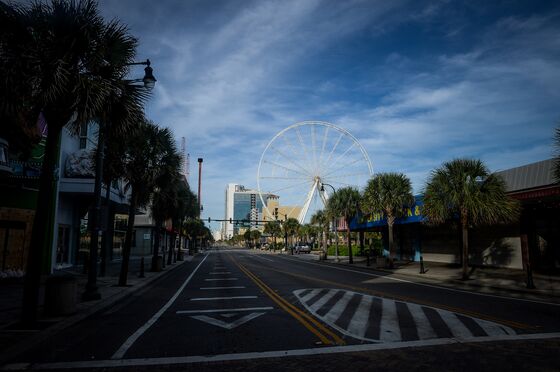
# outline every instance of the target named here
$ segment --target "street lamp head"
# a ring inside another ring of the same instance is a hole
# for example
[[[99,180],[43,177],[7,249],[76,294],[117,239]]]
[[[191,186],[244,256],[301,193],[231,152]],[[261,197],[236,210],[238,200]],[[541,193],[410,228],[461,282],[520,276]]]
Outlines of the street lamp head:
[[[155,78],[153,74],[153,70],[150,66],[150,63],[149,58],[146,62],[147,67],[145,69],[145,75],[143,79],[143,82],[146,89],[151,90],[153,89],[157,80]]]
[[[198,158],[198,163],[202,163],[203,162],[203,158]]]

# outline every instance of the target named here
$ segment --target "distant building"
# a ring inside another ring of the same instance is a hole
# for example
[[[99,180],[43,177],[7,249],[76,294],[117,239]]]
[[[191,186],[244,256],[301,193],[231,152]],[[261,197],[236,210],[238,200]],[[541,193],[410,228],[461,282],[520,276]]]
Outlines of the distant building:
[[[249,228],[254,229],[262,229],[262,225],[259,225],[257,221],[263,221],[263,205],[258,191],[253,189],[246,188],[242,185],[231,183],[227,185],[225,193],[225,222],[222,226],[222,235],[224,239],[228,239],[235,235],[239,234],[240,230]],[[270,194],[263,194],[263,200],[269,198]],[[234,223],[229,223],[230,219]]]

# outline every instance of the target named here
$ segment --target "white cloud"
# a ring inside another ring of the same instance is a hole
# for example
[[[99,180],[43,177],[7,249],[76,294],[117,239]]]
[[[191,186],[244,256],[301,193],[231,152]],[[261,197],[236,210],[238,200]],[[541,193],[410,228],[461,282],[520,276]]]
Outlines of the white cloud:
[[[192,157],[204,156],[203,202],[208,216],[223,215],[223,191],[227,182],[237,182],[254,188],[258,159],[268,140],[287,125],[304,120],[326,120],[342,126],[359,138],[373,160],[375,171],[400,171],[410,175],[416,191],[420,191],[430,170],[453,157],[481,157],[493,169],[501,169],[549,157],[548,140],[559,120],[558,104],[560,97],[560,46],[558,14],[506,17],[478,30],[472,47],[437,48],[414,55],[404,39],[392,48],[379,49],[383,38],[391,36],[393,31],[410,23],[427,24],[436,32],[437,19],[445,18],[452,3],[442,2],[425,6],[413,4],[419,12],[406,12],[411,3],[358,1],[347,2],[292,1],[221,2],[178,3],[173,7],[159,9],[153,24],[131,23],[140,34],[141,50],[151,58],[158,84],[147,112],[157,122],[172,127],[177,137],[186,136]],[[464,22],[441,31],[441,38],[460,39]],[[140,20],[144,15],[134,9],[121,17]],[[337,55],[351,45],[353,56],[347,60]],[[118,10],[127,7],[107,2]],[[378,61],[379,65],[368,66],[369,61]],[[187,13],[184,20],[178,14]]]

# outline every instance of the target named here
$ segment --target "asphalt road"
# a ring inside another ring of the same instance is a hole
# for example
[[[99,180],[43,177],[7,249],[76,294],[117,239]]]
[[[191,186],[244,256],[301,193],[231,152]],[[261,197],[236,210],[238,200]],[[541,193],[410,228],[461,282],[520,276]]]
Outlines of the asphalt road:
[[[530,370],[560,370],[560,305],[481,294],[410,282],[404,279],[354,267],[327,264],[286,255],[272,255],[257,251],[215,249],[176,269],[153,285],[100,314],[95,315],[62,332],[22,357],[11,367],[44,369],[113,368],[121,370],[174,370],[187,368],[205,370],[288,370],[341,370],[360,369],[393,370],[427,368],[436,370],[490,370],[515,370],[521,367]]]

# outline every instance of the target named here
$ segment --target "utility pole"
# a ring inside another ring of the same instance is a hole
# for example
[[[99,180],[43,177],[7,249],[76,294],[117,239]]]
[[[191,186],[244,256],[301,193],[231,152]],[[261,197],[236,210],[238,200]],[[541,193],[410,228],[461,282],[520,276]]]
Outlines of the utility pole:
[[[199,216],[201,212],[201,180],[202,168],[203,158],[198,158],[198,162],[199,166],[198,171],[198,204]]]

